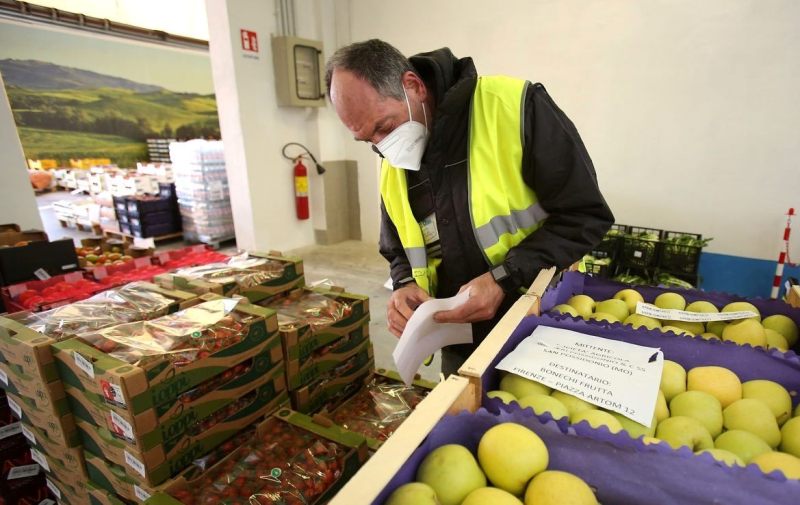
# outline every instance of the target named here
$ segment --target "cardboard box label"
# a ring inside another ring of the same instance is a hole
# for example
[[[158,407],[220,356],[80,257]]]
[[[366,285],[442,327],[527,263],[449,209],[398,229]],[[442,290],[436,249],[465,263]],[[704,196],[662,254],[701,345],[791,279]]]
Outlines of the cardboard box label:
[[[61,501],[62,497],[60,490],[52,483],[50,479],[46,479],[46,484],[49,490]]]
[[[101,379],[100,383],[104,398],[111,404],[126,408],[127,405],[121,386]]]
[[[19,466],[12,468],[9,472],[7,476],[7,480],[12,480],[29,477],[36,475],[39,473],[41,467],[37,464],[27,465]]]
[[[152,496],[151,495],[140,487],[138,485],[134,484],[134,493],[137,498],[143,502],[150,498]]]
[[[22,432],[22,426],[20,422],[16,422],[5,426],[0,428],[0,440],[14,436]]]
[[[1,381],[7,386],[9,385],[9,381],[7,373],[4,370],[0,369],[0,381]]]
[[[89,376],[90,378],[94,379],[95,377],[94,367],[91,362],[84,357],[77,351],[73,351],[73,355],[76,366]]]
[[[111,409],[111,420],[113,431],[125,437],[127,440],[132,441],[135,439],[134,433],[131,424],[114,411]]]
[[[22,417],[22,411],[19,405],[10,397],[7,398],[8,404],[9,406],[16,416],[21,419]]]
[[[35,445],[37,444],[36,439],[34,435],[26,426],[22,425],[21,427],[21,431],[24,437],[28,439],[31,443]]]
[[[51,472],[49,465],[44,457],[41,452],[34,448],[31,448],[31,455],[32,459],[48,472]]]
[[[146,475],[146,469],[143,463],[132,455],[126,449],[124,452],[125,463],[133,469],[143,477],[147,476]]]

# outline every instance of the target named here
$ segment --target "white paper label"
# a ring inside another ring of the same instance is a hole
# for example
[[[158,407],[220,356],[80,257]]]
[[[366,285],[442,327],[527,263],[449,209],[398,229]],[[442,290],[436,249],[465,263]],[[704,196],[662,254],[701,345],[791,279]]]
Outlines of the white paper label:
[[[22,411],[19,405],[10,397],[7,398],[8,404],[12,411],[17,417],[21,419],[22,417]]]
[[[34,448],[31,448],[31,455],[32,459],[48,472],[51,472],[48,464],[41,452]]]
[[[22,425],[21,427],[21,431],[24,437],[28,439],[31,443],[36,444],[36,439],[34,435],[26,426]]]
[[[722,321],[751,318],[759,316],[755,312],[749,311],[724,312],[716,313],[700,313],[684,311],[672,309],[663,309],[659,308],[654,305],[641,302],[637,302],[636,313],[649,317],[662,320],[674,320],[688,322],[699,322]]]
[[[47,271],[46,272],[43,268],[39,268],[33,272],[36,277],[41,280],[46,280],[51,278]]]
[[[11,480],[29,477],[33,476],[38,474],[41,468],[39,464],[33,464],[31,465],[27,465],[19,466],[12,468],[9,472],[7,476],[7,480]]]
[[[94,379],[95,375],[94,371],[93,364],[78,352],[73,350],[73,355],[74,361],[77,367],[87,374],[90,378]]]
[[[151,249],[155,248],[154,238],[144,238],[134,237],[133,243],[134,247],[142,248],[147,249]]]
[[[131,424],[114,411],[112,409],[111,414],[111,418],[112,426],[115,432],[123,435],[126,439],[130,440],[134,440],[134,433]]]
[[[46,479],[46,484],[50,491],[61,501],[62,497],[60,490],[49,480],[51,479]]]
[[[0,369],[0,381],[1,381],[7,386],[9,385],[9,381],[7,373],[4,370]]]
[[[658,349],[605,339],[568,330],[539,326],[509,354],[496,367],[511,372],[580,398],[595,405],[618,412],[647,427],[652,423],[663,366],[663,353]]]
[[[0,428],[0,440],[14,436],[21,433],[21,423],[17,422],[1,427]]]
[[[145,468],[142,462],[129,453],[126,449],[124,452],[124,457],[126,464],[132,468],[143,477],[145,477]]]
[[[633,256],[636,258],[641,258],[643,255],[642,251],[636,250],[634,251],[633,252]]]
[[[143,502],[150,498],[152,496],[151,495],[140,487],[138,485],[134,484],[134,492],[136,497]]]

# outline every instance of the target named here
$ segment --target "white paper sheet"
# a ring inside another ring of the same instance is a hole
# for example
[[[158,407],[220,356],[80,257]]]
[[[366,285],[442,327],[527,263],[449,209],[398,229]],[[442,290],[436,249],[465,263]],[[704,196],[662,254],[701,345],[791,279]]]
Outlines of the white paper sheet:
[[[637,302],[635,313],[649,317],[662,320],[674,320],[688,322],[699,322],[724,321],[742,319],[757,317],[757,313],[750,311],[722,312],[716,313],[700,313],[684,311],[673,309],[662,309],[650,304],[641,302]]]
[[[563,329],[539,326],[497,365],[497,369],[508,371],[578,397],[598,406],[615,411],[645,426],[650,426],[655,407],[663,366],[663,353],[658,349],[597,337]],[[656,360],[650,360],[656,354]]]
[[[398,373],[406,385],[410,385],[417,371],[427,357],[431,355],[437,350],[449,345],[472,343],[472,329],[470,323],[436,323],[433,319],[433,315],[437,312],[455,309],[464,304],[469,299],[469,289],[453,297],[442,299],[432,299],[421,304],[415,311],[407,323],[404,331],[394,351],[393,356]]]

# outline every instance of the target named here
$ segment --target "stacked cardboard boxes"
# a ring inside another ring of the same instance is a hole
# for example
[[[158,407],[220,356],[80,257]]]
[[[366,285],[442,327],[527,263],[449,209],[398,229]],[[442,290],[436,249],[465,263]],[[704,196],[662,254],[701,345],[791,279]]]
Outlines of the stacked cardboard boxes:
[[[278,311],[280,331],[286,363],[286,377],[294,410],[306,413],[315,412],[326,406],[332,408],[359,389],[374,367],[373,351],[369,337],[369,297],[321,288],[303,288],[265,300],[260,304]]]
[[[72,505],[89,503],[85,486],[88,476],[83,461],[83,454],[75,420],[69,405],[63,383],[60,379],[53,354],[54,345],[57,341],[87,330],[93,330],[120,322],[154,317],[195,303],[197,297],[187,293],[168,291],[151,284],[139,283],[121,289],[103,292],[88,300],[39,313],[23,312],[0,318],[0,384],[7,394],[9,407],[20,423],[20,430],[28,441],[32,460],[40,465],[44,472],[48,487],[58,500]]]
[[[54,353],[75,417],[77,430],[84,445],[88,474],[94,486],[127,500],[142,501],[154,488],[182,471],[196,459],[208,453],[287,402],[283,357],[275,312],[240,300],[207,294],[200,297],[201,303],[187,310],[150,321],[109,327],[55,344]]]

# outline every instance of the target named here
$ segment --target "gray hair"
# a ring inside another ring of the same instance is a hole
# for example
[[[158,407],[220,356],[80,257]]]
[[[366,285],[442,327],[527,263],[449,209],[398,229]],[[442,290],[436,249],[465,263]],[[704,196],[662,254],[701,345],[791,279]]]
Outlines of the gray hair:
[[[334,70],[341,69],[349,71],[368,82],[381,96],[404,100],[402,77],[405,72],[414,70],[409,61],[401,52],[391,45],[378,39],[372,39],[356,43],[338,49],[328,60],[326,68],[326,83],[328,97],[330,95],[332,75]]]

